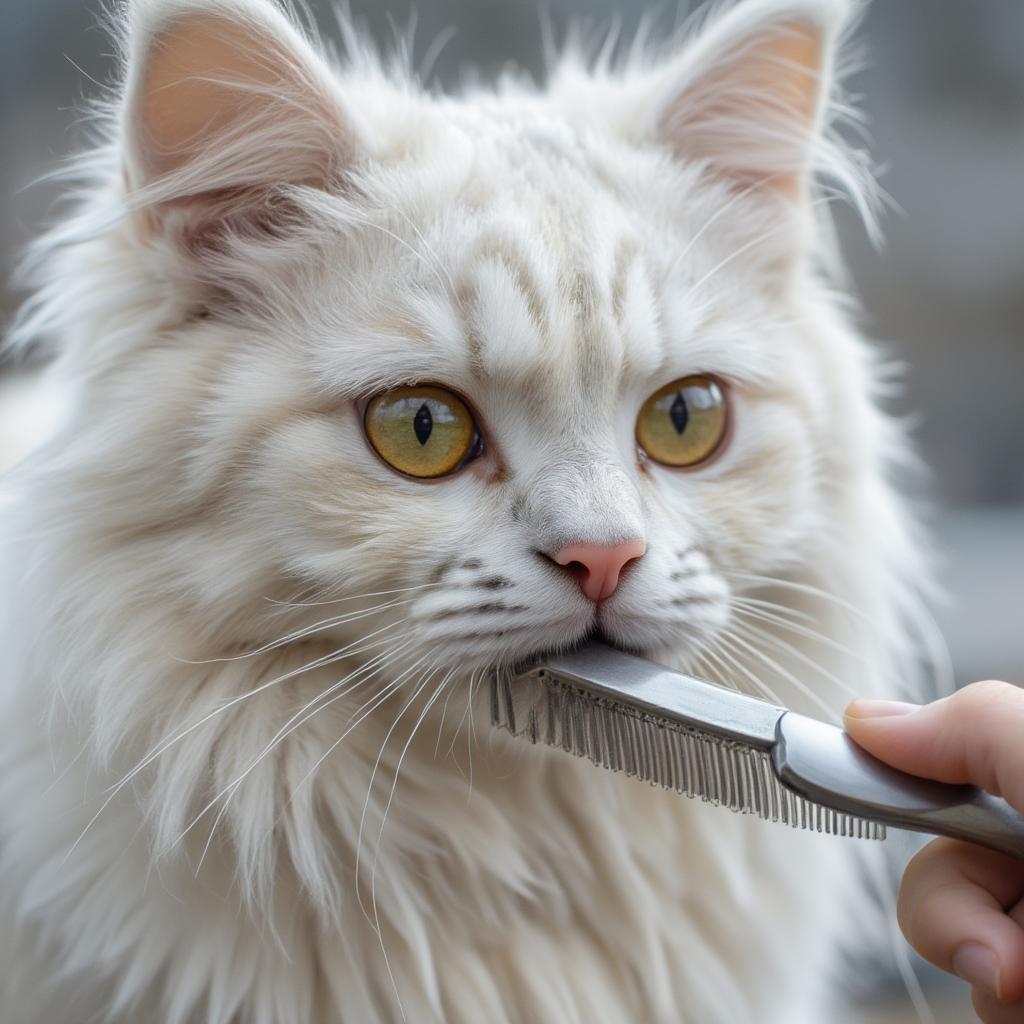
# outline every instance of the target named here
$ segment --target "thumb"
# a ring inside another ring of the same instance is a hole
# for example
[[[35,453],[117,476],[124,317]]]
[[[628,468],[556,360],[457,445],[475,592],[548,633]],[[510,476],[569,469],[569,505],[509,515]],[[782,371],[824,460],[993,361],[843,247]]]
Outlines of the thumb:
[[[1005,682],[977,682],[946,698],[924,706],[877,700],[856,700],[847,707],[843,720],[850,738],[874,756],[899,769],[915,775],[951,783],[970,783],[1002,797],[1018,810],[1024,812],[1024,690]]]

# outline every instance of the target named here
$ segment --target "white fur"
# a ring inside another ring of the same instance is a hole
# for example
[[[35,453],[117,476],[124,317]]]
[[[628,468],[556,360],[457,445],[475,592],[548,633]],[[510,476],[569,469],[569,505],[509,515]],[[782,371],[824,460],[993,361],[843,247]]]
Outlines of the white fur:
[[[127,38],[126,99],[108,120],[109,142],[84,159],[84,196],[34,256],[39,288],[20,321],[16,343],[52,339],[60,354],[53,373],[71,387],[66,428],[7,479],[0,597],[4,709],[0,721],[1,933],[11,938],[0,1015],[5,1024],[62,1024],[90,1020],[280,1024],[355,1022],[712,1022],[814,1020],[854,899],[850,841],[800,833],[687,800],[486,731],[488,669],[585,636],[596,614],[572,581],[533,554],[568,542],[644,535],[649,549],[596,616],[607,635],[671,662],[819,715],[836,714],[847,695],[905,683],[916,669],[910,631],[924,574],[908,519],[887,478],[907,457],[899,429],[875,407],[884,377],[822,273],[833,257],[817,184],[807,190],[804,165],[865,195],[858,160],[830,136],[831,106],[801,126],[780,103],[760,179],[731,122],[723,144],[688,160],[685,114],[665,115],[700,89],[706,53],[803,24],[822,27],[826,59],[847,9],[839,0],[748,0],[711,20],[710,34],[664,62],[636,56],[619,68],[566,55],[543,93],[514,80],[455,99],[428,95],[354,43],[350,64],[335,72],[262,0],[137,0]],[[183,11],[219,12],[280,43],[274,73],[288,79],[184,159],[148,151],[138,115],[152,40]],[[457,476],[429,485],[396,476],[368,450],[357,403],[387,386],[426,378],[469,395],[485,426],[487,453]],[[730,383],[735,430],[727,453],[703,470],[679,473],[637,459],[632,429],[640,404],[660,386],[690,372],[714,372]]]

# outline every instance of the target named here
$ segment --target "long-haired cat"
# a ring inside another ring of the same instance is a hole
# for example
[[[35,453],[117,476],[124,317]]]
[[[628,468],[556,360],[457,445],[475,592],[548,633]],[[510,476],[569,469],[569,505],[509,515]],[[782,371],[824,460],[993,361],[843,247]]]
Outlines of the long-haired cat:
[[[118,15],[124,81],[97,122],[101,139],[75,166],[85,180],[68,215],[35,249],[36,284],[13,341],[49,341],[68,397],[62,429],[7,478],[3,516],[0,768],[4,1024],[84,1024],[89,1021],[232,1024],[785,1022],[814,1020],[855,891],[851,841],[801,833],[713,808],[487,732],[486,681],[493,668],[594,635],[823,717],[857,693],[906,680],[914,662],[905,626],[922,576],[913,529],[887,478],[906,452],[898,427],[876,407],[885,375],[848,320],[825,203],[840,188],[871,213],[865,161],[837,137],[836,51],[851,13],[843,0],[748,0],[715,9],[676,46],[619,58],[563,53],[542,89],[515,77],[453,96],[433,94],[352,37],[341,63],[270,0],[133,0]]]

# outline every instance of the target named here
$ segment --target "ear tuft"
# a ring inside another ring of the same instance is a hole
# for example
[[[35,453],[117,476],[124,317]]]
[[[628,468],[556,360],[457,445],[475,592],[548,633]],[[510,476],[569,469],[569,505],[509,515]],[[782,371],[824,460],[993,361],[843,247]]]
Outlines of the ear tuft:
[[[837,38],[850,10],[843,0],[748,0],[738,3],[708,29],[671,72],[657,111],[656,131],[680,156],[705,163],[714,174],[745,188],[764,188],[791,199],[803,195],[816,144],[820,142],[824,110],[830,92]]]

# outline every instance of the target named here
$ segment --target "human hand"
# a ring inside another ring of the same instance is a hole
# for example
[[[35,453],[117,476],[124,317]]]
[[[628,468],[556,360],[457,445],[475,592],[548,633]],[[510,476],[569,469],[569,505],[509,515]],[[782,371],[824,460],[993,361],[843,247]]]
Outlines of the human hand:
[[[925,959],[971,984],[974,1008],[984,1024],[1022,1024],[1024,1020],[1024,861],[961,841],[942,838],[931,842],[911,860],[902,878],[897,914],[904,936]],[[912,774],[949,783],[970,783],[1002,797],[1024,813],[1024,690],[1003,682],[977,682],[946,698],[924,706],[877,700],[854,700],[845,711],[846,732],[863,748],[892,766]]]

